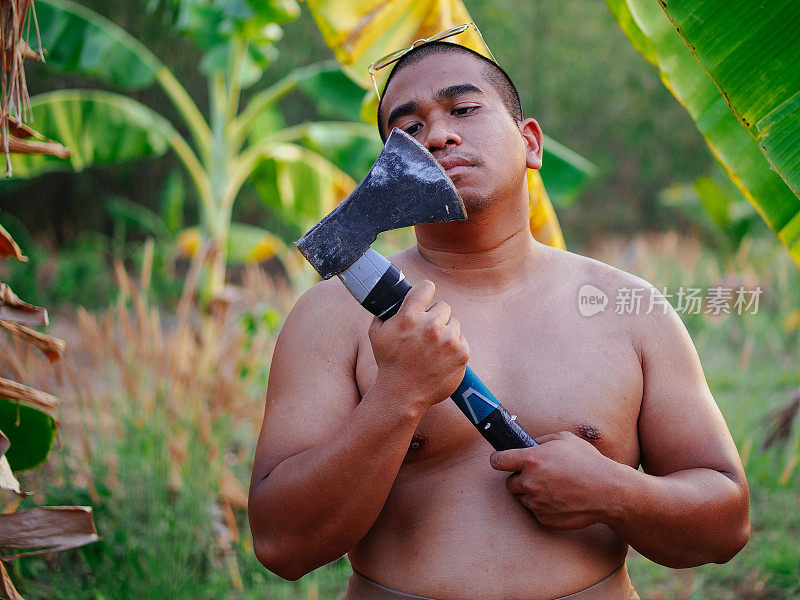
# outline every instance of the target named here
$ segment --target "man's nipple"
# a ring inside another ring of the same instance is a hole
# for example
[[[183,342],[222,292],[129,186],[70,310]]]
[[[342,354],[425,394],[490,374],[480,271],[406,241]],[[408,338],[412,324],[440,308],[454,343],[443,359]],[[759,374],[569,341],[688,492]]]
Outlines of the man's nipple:
[[[420,434],[414,434],[411,441],[409,446],[408,453],[412,453],[419,452],[425,445],[427,440],[426,437]]]
[[[586,424],[578,425],[577,430],[578,435],[595,446],[602,436],[599,431],[595,426]]]

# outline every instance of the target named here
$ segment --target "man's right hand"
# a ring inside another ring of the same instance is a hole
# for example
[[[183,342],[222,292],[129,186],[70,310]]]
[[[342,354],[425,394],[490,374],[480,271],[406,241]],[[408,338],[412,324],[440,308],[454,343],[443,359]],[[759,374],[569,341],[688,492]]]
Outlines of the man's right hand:
[[[469,348],[456,319],[451,317],[450,305],[440,301],[431,305],[436,287],[431,281],[426,280],[417,284],[409,291],[396,315],[383,322],[376,317],[370,327],[369,335],[378,369],[376,384],[392,390],[397,399],[423,412],[433,405],[449,397],[462,381],[469,356]]]

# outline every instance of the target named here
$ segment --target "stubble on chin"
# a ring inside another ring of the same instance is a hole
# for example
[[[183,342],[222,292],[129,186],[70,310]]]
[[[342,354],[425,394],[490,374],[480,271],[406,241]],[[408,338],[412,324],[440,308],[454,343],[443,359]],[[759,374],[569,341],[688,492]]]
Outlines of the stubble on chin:
[[[471,190],[466,190],[463,192],[457,188],[457,190],[464,204],[468,217],[469,218],[480,214],[495,202],[495,198],[490,194],[486,194]],[[458,179],[456,178],[453,183],[457,185]]]

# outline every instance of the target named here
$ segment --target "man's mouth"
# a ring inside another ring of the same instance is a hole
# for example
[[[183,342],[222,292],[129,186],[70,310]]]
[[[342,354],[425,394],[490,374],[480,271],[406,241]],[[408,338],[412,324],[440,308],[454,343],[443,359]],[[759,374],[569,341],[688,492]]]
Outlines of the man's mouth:
[[[452,177],[464,172],[473,166],[472,162],[464,158],[455,156],[449,156],[437,159],[445,171],[448,176]]]

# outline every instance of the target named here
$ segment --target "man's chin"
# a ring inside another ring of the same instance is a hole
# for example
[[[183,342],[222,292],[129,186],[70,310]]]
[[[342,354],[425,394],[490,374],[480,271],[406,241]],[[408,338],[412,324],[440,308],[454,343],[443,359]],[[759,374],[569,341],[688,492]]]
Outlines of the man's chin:
[[[467,212],[468,218],[480,213],[489,205],[489,200],[485,195],[479,194],[466,188],[462,191],[456,183],[456,188],[463,202]]]

